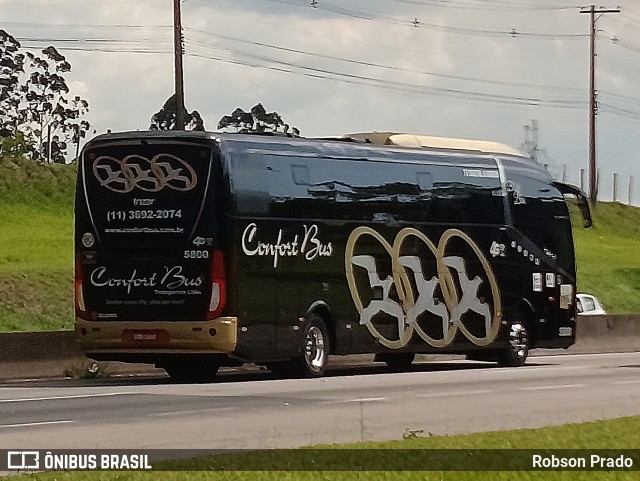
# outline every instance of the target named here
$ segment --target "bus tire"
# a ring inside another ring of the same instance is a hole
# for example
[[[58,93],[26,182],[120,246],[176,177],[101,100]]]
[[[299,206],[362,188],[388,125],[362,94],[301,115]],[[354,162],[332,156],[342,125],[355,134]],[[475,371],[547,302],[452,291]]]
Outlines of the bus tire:
[[[325,321],[318,314],[312,313],[307,316],[302,335],[302,351],[299,358],[296,361],[298,373],[303,377],[310,378],[322,377],[326,369],[327,360],[330,349],[330,340],[328,330]]]
[[[527,328],[527,324],[522,316],[516,316],[516,319],[511,322],[509,328],[508,346],[500,353],[498,360],[498,365],[505,367],[519,367],[525,364],[528,355],[530,343],[530,335]]]
[[[397,371],[401,371],[406,370],[410,368],[415,358],[415,353],[387,353],[383,354],[376,354],[374,358],[374,362],[384,362],[390,370]]]
[[[171,379],[176,382],[188,382],[201,383],[210,382],[214,380],[219,369],[219,365],[206,359],[200,360],[178,360],[165,363],[160,367],[164,368]]]

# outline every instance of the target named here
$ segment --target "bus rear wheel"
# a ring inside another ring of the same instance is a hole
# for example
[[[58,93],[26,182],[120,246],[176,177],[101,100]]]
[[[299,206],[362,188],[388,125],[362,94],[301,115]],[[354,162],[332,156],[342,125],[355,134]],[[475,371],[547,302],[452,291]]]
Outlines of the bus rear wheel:
[[[500,354],[498,360],[498,365],[506,367],[519,367],[525,364],[529,352],[530,340],[528,330],[525,322],[521,320],[516,320],[511,323],[509,332],[508,345]]]
[[[327,360],[330,349],[330,341],[326,325],[322,317],[316,314],[311,314],[307,318],[303,331],[302,342],[303,342],[301,355],[296,361],[298,373],[304,377],[310,378],[321,377],[324,373],[326,369]]]

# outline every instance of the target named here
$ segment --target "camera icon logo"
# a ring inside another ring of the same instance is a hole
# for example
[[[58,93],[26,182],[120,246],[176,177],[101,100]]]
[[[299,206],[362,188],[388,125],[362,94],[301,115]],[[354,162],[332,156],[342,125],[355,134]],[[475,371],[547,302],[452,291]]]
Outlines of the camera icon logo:
[[[7,456],[7,465],[9,470],[37,470],[40,466],[40,453],[37,451],[8,451]]]

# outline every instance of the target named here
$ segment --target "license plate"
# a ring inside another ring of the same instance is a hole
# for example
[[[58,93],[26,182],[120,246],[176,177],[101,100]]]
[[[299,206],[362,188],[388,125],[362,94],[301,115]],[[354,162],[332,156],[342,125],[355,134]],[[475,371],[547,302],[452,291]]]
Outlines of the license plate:
[[[559,330],[559,336],[562,337],[568,337],[572,335],[573,333],[573,329],[570,327],[560,327]]]
[[[169,335],[167,331],[163,330],[132,330],[128,329],[123,331],[123,336],[122,338],[124,343],[165,343],[169,342]]]

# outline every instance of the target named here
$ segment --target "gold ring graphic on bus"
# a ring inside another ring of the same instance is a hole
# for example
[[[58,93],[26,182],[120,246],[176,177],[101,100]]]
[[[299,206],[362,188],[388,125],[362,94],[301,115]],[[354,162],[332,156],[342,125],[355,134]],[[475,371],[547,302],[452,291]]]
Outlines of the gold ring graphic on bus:
[[[501,321],[501,298],[493,270],[480,249],[468,235],[458,229],[449,229],[442,234],[437,246],[423,233],[413,228],[402,229],[396,236],[393,245],[389,244],[384,237],[372,228],[362,226],[355,229],[348,238],[345,254],[345,267],[348,284],[355,305],[360,315],[360,321],[382,345],[392,349],[401,348],[409,342],[414,331],[429,345],[439,348],[445,347],[451,343],[459,331],[473,343],[479,346],[486,346],[496,339]],[[459,238],[470,247],[482,266],[491,291],[493,301],[492,306],[478,299],[478,291],[484,280],[479,275],[471,279],[467,273],[465,259],[459,256],[446,256],[447,244],[454,238]],[[354,255],[356,243],[363,236],[373,237],[391,257],[392,274],[382,279],[377,270],[375,258],[370,255]],[[412,236],[423,243],[434,257],[438,275],[426,280],[422,267],[423,260],[414,255],[401,255],[403,243]],[[370,288],[382,289],[382,299],[372,299],[365,308],[356,284],[354,266],[362,267],[367,271]],[[398,339],[389,339],[382,335],[373,323],[373,317],[380,313],[384,313],[398,320]],[[418,322],[418,317],[427,312],[441,319],[443,336],[439,338],[429,336]],[[485,336],[476,336],[465,326],[462,316],[471,311],[484,318]],[[444,303],[435,298],[435,290],[440,287]],[[389,297],[394,286],[399,302]],[[413,285],[409,276],[410,271],[413,277]]]
[[[110,156],[101,156],[95,159],[93,166],[93,173],[103,187],[118,193],[127,193],[136,188],[148,192],[157,192],[166,187],[179,191],[189,191],[197,185],[197,177],[193,168],[184,160],[174,155],[166,153],[160,153],[149,159],[143,156],[135,154],[129,155],[120,160]]]

